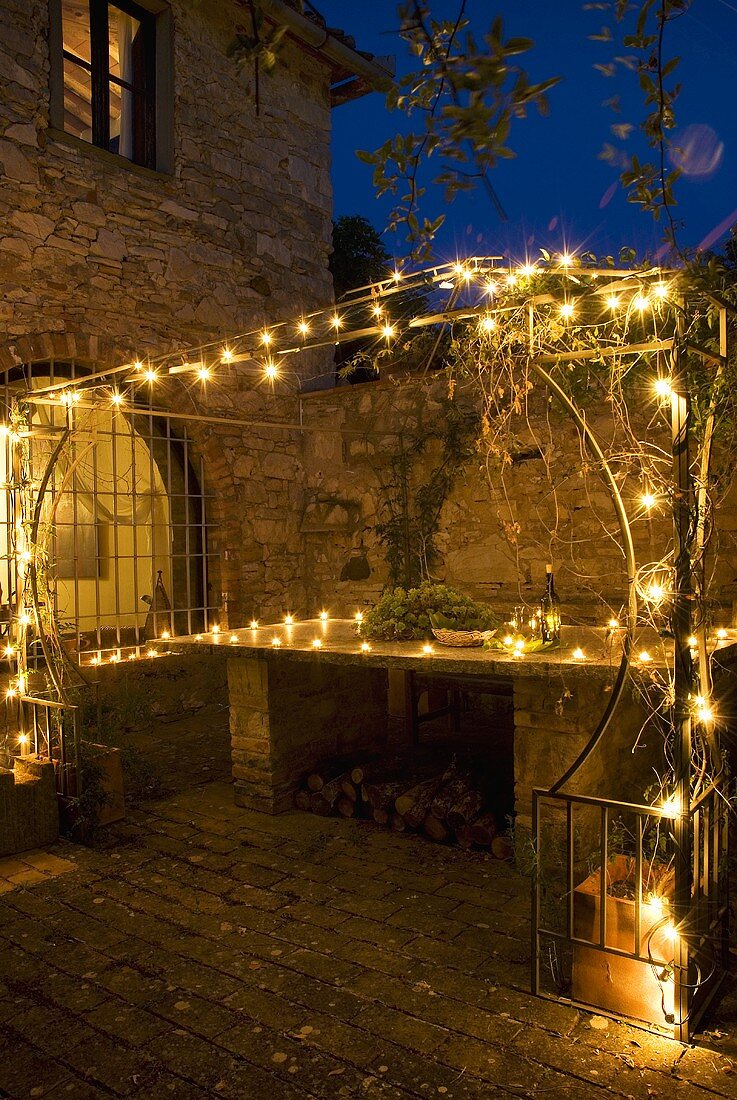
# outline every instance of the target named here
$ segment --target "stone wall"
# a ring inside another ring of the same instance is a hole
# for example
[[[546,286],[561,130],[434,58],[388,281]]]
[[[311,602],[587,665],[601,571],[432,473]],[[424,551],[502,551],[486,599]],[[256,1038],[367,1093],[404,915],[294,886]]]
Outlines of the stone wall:
[[[44,0],[8,0],[0,6],[0,58],[4,90],[0,105],[0,350],[1,366],[54,356],[111,365],[225,337],[330,301],[333,289],[327,267],[331,228],[329,68],[289,40],[273,73],[260,73],[259,110],[255,103],[253,66],[238,66],[225,53],[244,10],[232,0],[216,4],[173,1],[174,111],[174,171],[168,175],[141,168],[49,127],[48,3]],[[234,619],[258,609],[276,589],[294,581],[299,570],[287,518],[295,512],[296,437],[288,432],[195,429],[189,431],[202,449],[213,495],[213,547],[223,569],[212,573],[210,601]],[[197,393],[198,410],[249,419],[291,418],[295,405],[264,392],[249,364],[221,365],[215,385]],[[192,400],[179,385],[159,388],[161,402],[192,411]],[[302,376],[323,368],[322,358],[300,363]]]

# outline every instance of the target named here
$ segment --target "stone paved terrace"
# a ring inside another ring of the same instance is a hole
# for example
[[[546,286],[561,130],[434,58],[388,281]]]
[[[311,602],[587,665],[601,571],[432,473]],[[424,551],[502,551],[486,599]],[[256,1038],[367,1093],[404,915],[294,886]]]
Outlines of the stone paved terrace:
[[[106,850],[91,850],[66,843],[0,863],[0,1095],[14,1097],[228,1097],[240,1100],[303,1100],[339,1097],[446,1097],[452,1100],[511,1095],[553,1098],[737,1097],[737,996],[721,1001],[704,1044],[688,1049],[646,1032],[532,998],[528,991],[529,935],[527,883],[512,867],[475,853],[436,847],[417,837],[399,837],[364,823],[289,813],[274,818],[234,807],[229,784],[212,782],[168,797],[132,814]]]

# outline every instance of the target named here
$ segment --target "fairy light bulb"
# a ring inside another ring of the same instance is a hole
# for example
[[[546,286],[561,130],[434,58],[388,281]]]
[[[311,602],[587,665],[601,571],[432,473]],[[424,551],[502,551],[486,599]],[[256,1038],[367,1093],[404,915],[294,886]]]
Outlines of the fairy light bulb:
[[[147,650],[147,656],[150,657],[154,657],[158,656],[158,651],[154,648],[152,647]]]
[[[607,297],[607,304],[608,308],[612,311],[616,311],[619,307],[619,298],[615,295],[611,295]]]
[[[395,331],[394,326],[390,324],[385,324],[382,329],[382,334],[386,339],[390,339],[395,335]]]
[[[641,502],[645,509],[649,510],[653,508],[657,502],[657,497],[650,491],[645,491],[641,496]]]
[[[372,652],[371,651],[371,647],[369,643],[364,641],[361,646],[361,652],[366,653]]]
[[[516,286],[518,280],[516,274],[511,273],[506,276],[506,283],[509,288]]]
[[[656,603],[660,603],[664,599],[665,593],[665,588],[660,582],[652,581],[648,586],[646,590],[646,598],[649,602]]]
[[[227,347],[223,347],[221,354],[221,361],[225,363],[230,363],[233,358],[233,352]]]
[[[572,654],[573,658],[580,661],[585,659],[585,652],[581,647],[577,647]]]
[[[157,372],[153,369],[149,368],[149,369],[145,371],[144,376],[145,380],[150,384],[152,384],[156,381],[157,377]]]
[[[719,628],[716,633],[716,635],[719,640],[723,640],[727,638],[727,630],[724,628]]]
[[[653,293],[658,299],[662,300],[667,297],[668,293],[668,285],[662,282],[658,282],[653,288]]]
[[[288,613],[284,617],[284,624],[287,626],[292,626],[294,621],[293,615]]]
[[[195,642],[199,642],[203,641],[203,635],[201,634],[196,634],[195,637]],[[135,655],[131,655],[132,657]]]
[[[620,624],[618,618],[612,617],[608,622],[608,626],[610,630],[615,630],[619,628]]]
[[[560,315],[563,319],[567,320],[573,317],[575,309],[573,302],[564,302],[560,307]]]
[[[277,635],[272,638],[271,644],[273,648],[278,648],[282,645],[281,640]]]
[[[642,650],[638,655],[638,659],[642,664],[646,664],[652,662],[652,657],[647,650]]]
[[[695,635],[690,635],[687,640],[687,643],[690,648],[694,649],[698,647],[698,640]]]
[[[665,377],[658,377],[654,383],[654,389],[656,396],[662,399],[670,397],[672,393],[672,388],[670,379]]]
[[[219,635],[220,631],[220,627],[218,624],[214,624],[211,629],[210,633],[216,636]]]
[[[253,630],[257,630],[259,626],[258,620],[252,619],[250,623],[250,629]]]
[[[425,643],[422,648],[423,654],[428,655],[433,654],[433,646],[429,643]]]
[[[677,816],[680,812],[680,802],[678,797],[676,794],[672,794],[663,801],[661,808],[662,813],[666,816]]]
[[[508,647],[513,645],[514,639],[512,635],[509,634],[504,636],[503,640],[503,644]]]
[[[4,654],[6,658],[11,658],[15,655],[16,651],[14,646],[7,644],[4,650]]]
[[[237,644],[239,640],[237,635],[235,634],[231,634],[230,639],[229,639],[231,644]]]
[[[572,262],[572,257],[569,253],[565,253],[560,255],[559,259],[559,263],[561,267],[569,267]]]
[[[142,361],[138,360],[134,362],[134,369],[137,371],[143,371],[143,365]]]
[[[364,619],[363,613],[360,610],[355,613],[354,619],[357,624],[361,624]]]
[[[383,311],[381,306],[377,303],[372,306],[372,312],[375,317],[380,317]]]
[[[312,648],[317,650],[321,648],[323,644],[322,639],[318,638],[312,639]]]
[[[498,289],[498,283],[493,280],[488,280],[485,286],[485,292],[489,295],[493,295],[497,293]]]
[[[402,275],[401,271],[395,269],[392,276],[395,282],[399,282],[401,280],[402,276]]]
[[[535,267],[528,263],[526,263],[520,267],[519,271],[521,276],[528,278],[532,276],[535,272]]]
[[[343,322],[341,317],[337,313],[331,318],[331,322],[332,327],[336,329],[336,332],[342,326]]]
[[[633,305],[638,311],[643,312],[647,309],[650,304],[649,297],[641,293],[636,295],[633,301]]]
[[[279,373],[279,369],[276,363],[270,360],[264,365],[264,374],[266,378],[273,381],[278,378]]]
[[[201,382],[205,382],[210,379],[211,375],[209,368],[203,365],[198,368],[197,373],[198,378]]]
[[[521,655],[524,651],[525,647],[525,643],[523,639],[517,639],[514,643],[514,650],[517,655]]]
[[[262,344],[267,347],[272,343],[272,337],[271,333],[267,330],[266,330],[261,333],[260,339]]]
[[[322,623],[323,622],[327,622],[329,617],[327,611],[323,610],[322,612],[321,610],[319,617]]]
[[[484,331],[489,332],[493,331],[496,327],[496,322],[494,318],[490,317],[484,317],[481,322],[481,326]]]
[[[309,334],[310,330],[309,324],[303,319],[298,323],[298,331],[300,335],[305,336]]]
[[[161,639],[164,640],[169,640],[170,636],[170,631],[168,630],[163,630],[161,634]]]
[[[114,391],[111,396],[111,401],[114,406],[119,407],[123,404],[124,399],[123,394],[118,391]]]

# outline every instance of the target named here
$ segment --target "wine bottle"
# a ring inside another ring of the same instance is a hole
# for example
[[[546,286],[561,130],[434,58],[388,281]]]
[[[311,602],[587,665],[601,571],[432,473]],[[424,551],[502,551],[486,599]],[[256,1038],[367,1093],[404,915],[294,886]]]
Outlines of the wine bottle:
[[[560,612],[560,603],[555,591],[553,571],[552,564],[546,564],[546,589],[540,603],[540,635],[543,642],[558,642],[560,638],[561,617]]]

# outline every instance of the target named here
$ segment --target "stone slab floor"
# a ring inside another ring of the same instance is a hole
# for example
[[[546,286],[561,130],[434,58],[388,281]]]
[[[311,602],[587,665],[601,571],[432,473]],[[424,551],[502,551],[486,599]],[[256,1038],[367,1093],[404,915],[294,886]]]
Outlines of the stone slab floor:
[[[227,783],[217,781],[176,793],[131,814],[103,851],[66,844],[0,863],[0,1095],[13,1098],[194,1097],[283,1100],[343,1097],[443,1097],[454,1100],[508,1095],[595,1100],[600,1097],[737,1097],[737,996],[726,995],[702,1044],[691,1048],[563,1006],[536,1000],[528,993],[528,883],[511,867],[474,853],[438,848],[417,837],[399,837],[367,824],[292,813],[273,818],[236,809]]]

